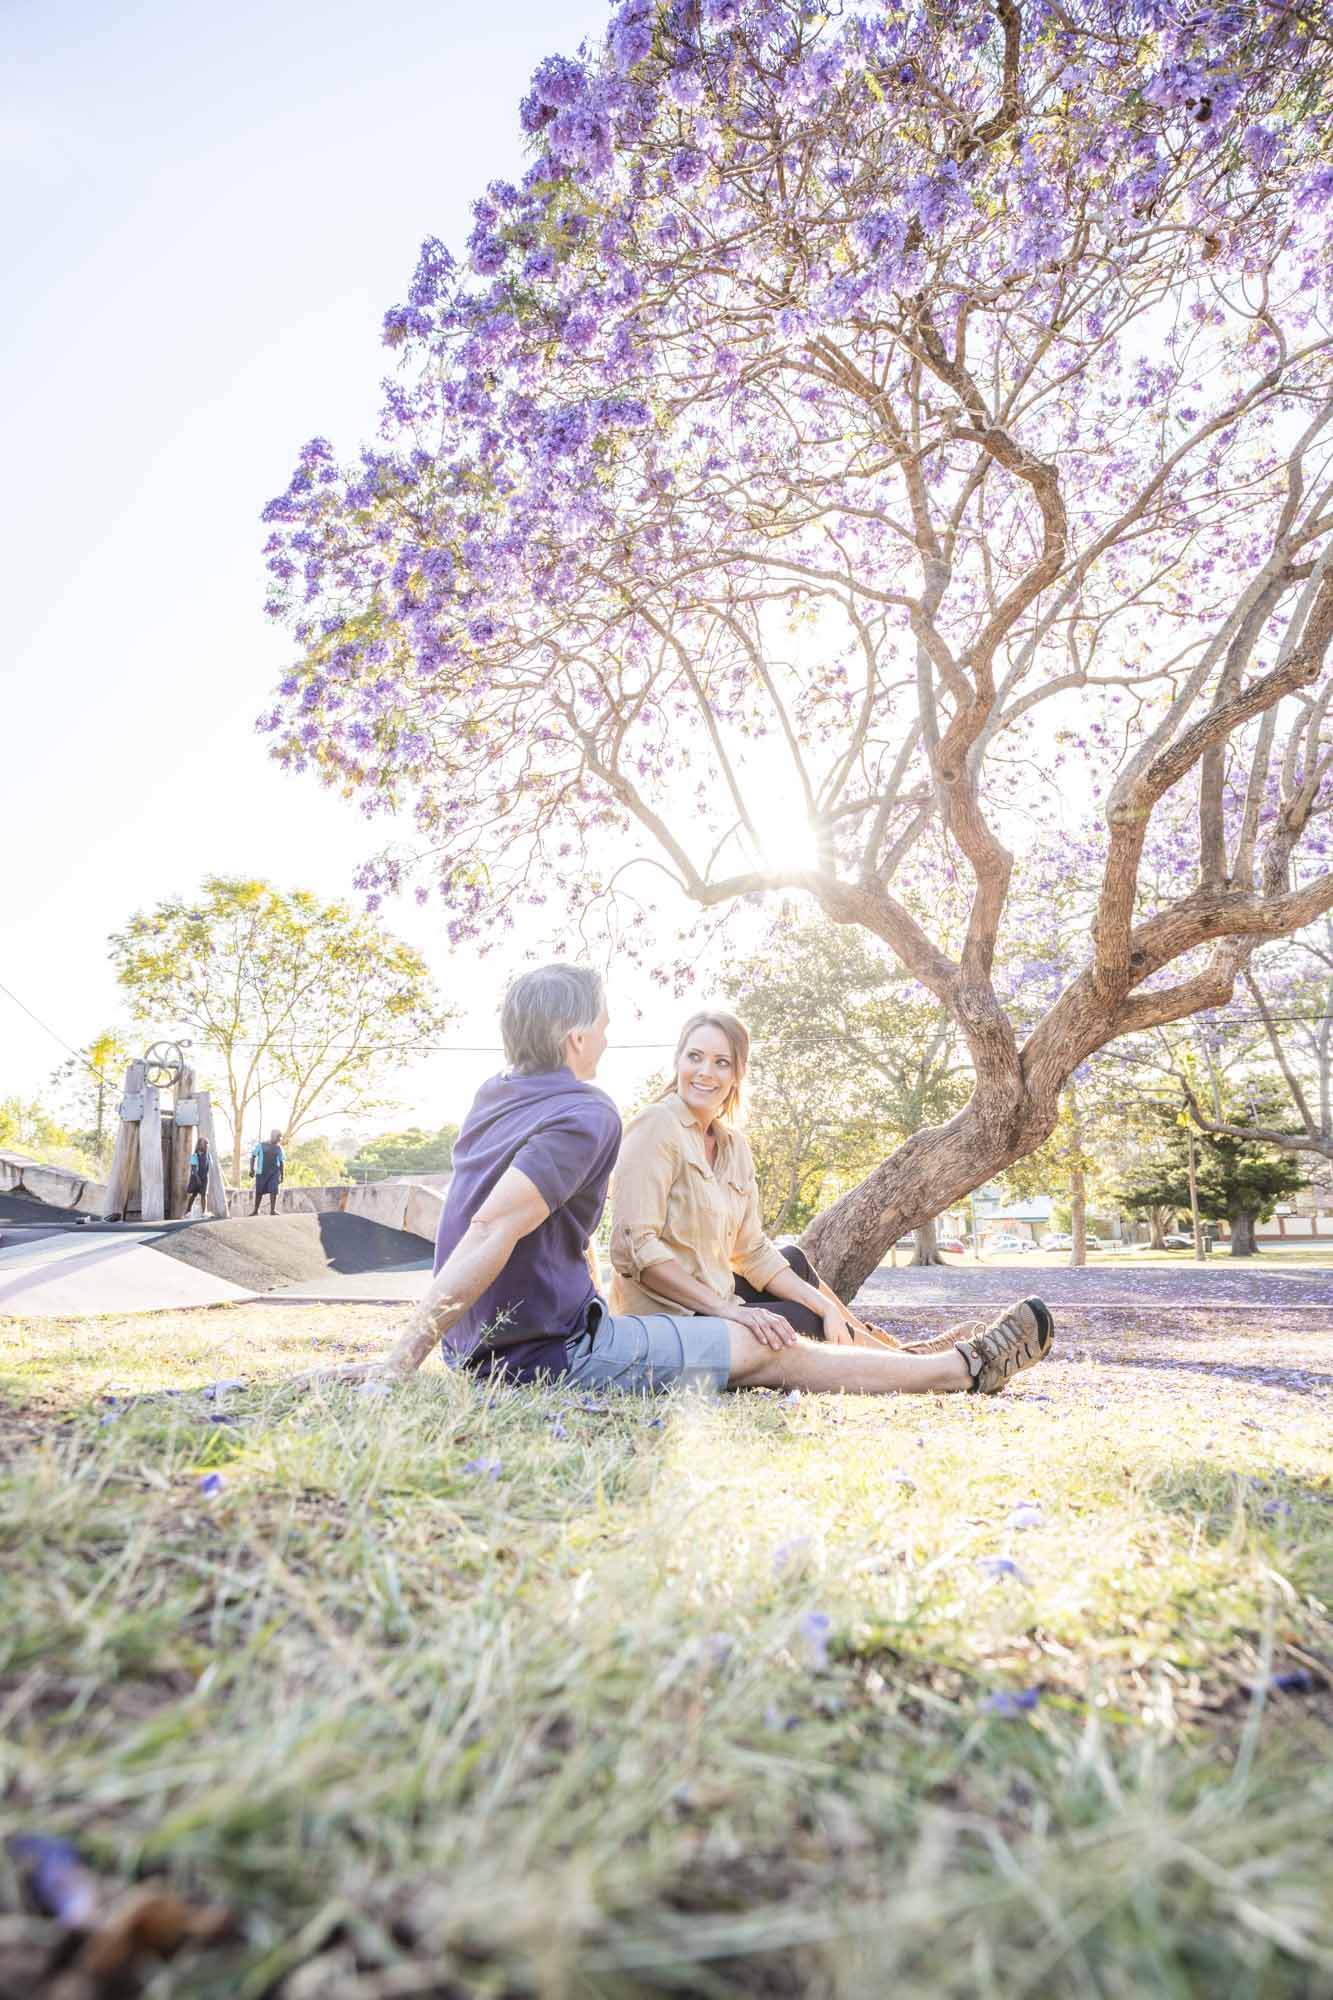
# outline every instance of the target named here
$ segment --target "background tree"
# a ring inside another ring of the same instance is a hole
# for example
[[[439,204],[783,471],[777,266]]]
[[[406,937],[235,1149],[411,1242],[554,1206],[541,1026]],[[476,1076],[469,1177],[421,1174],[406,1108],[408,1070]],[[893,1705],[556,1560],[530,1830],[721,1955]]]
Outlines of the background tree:
[[[127,1065],[142,1049],[135,1049],[127,1032],[121,1029],[106,1029],[56,1069],[51,1078],[72,1113],[70,1122],[75,1139],[101,1172],[108,1168],[113,1150],[118,1106],[123,1090]]]
[[[342,1185],[349,1180],[346,1162],[326,1137],[317,1135],[299,1141],[293,1146],[284,1145],[284,1180],[290,1186],[323,1187]]]
[[[1308,1183],[1308,1175],[1296,1159],[1257,1139],[1207,1132],[1197,1133],[1197,1191],[1200,1216],[1229,1222],[1231,1255],[1239,1257],[1257,1254],[1256,1223],[1270,1219],[1278,1202],[1292,1196]],[[1152,1206],[1190,1208],[1187,1153],[1188,1141],[1184,1123],[1165,1105],[1160,1110],[1160,1136],[1155,1158],[1131,1177],[1121,1192],[1122,1205],[1141,1212]]]
[[[285,1103],[284,1134],[289,1147],[313,1119],[353,1115],[383,1101],[397,1070],[437,1039],[453,1016],[439,1001],[427,965],[417,952],[341,901],[323,903],[306,891],[282,892],[263,881],[211,875],[193,899],[171,898],[136,916],[110,942],[112,961],[137,1017],[158,1032],[183,1032],[215,1058],[233,1138],[233,1174],[242,1179],[247,1119],[263,1095]]]
[[[453,1148],[458,1136],[458,1126],[446,1123],[433,1132],[414,1127],[403,1131],[383,1134],[364,1142],[347,1162],[348,1171],[354,1179],[399,1176],[414,1173],[448,1171],[452,1165]]]
[[[756,1161],[767,1226],[775,1233],[800,1230],[822,1205],[864,1176],[892,1143],[951,1114],[967,1098],[970,1080],[954,1024],[946,1011],[863,933],[787,911],[771,926],[757,950],[724,980],[724,990],[753,1035],[747,1133]],[[939,1262],[933,1217],[919,1228],[915,1262]]]
[[[838,1287],[851,1292],[893,1241],[1044,1141],[1077,1067],[1111,1041],[1225,1002],[1257,942],[1290,934],[1333,908],[1322,830],[1331,798],[1326,658],[1333,627],[1333,254],[1333,64],[1324,9],[966,0],[909,14],[862,0],[814,15],[796,0],[716,0],[665,10],[623,0],[598,46],[541,64],[520,113],[536,157],[520,188],[497,182],[477,204],[466,272],[431,238],[385,336],[404,356],[376,446],[341,471],[327,442],[314,439],[269,515],[274,612],[292,617],[298,653],[268,718],[278,756],[380,809],[410,808],[456,935],[488,935],[554,895],[562,927],[610,904],[627,950],[660,928],[651,900],[624,901],[627,868],[650,860],[705,911],[771,890],[803,889],[832,920],[871,931],[954,1020],[977,1079],[960,1113],[911,1137],[813,1225],[807,1243]],[[1087,799],[1093,917],[1081,960],[1035,1026],[1019,1032],[993,977],[1017,870],[1014,832],[1057,820],[1060,782]],[[1184,802],[1191,826],[1166,875],[1142,874],[1155,816]],[[374,895],[405,878],[398,854],[366,870]]]
[[[11,1096],[0,1100],[0,1151],[10,1151],[47,1164],[65,1167],[92,1178],[98,1171],[97,1164],[78,1140],[40,1100]]]

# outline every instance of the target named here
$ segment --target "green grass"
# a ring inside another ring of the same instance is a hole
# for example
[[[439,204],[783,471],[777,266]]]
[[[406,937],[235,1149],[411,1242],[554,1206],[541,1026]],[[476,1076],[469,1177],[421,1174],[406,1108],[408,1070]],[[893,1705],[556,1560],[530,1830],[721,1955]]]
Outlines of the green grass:
[[[1037,1371],[1008,1396],[880,1402],[761,1396],[584,1405],[560,1391],[491,1393],[434,1369],[384,1400],[337,1389],[295,1399],[279,1380],[309,1354],[371,1337],[377,1314],[242,1308],[120,1322],[0,1327],[0,1440],[0,1830],[64,1833],[110,1883],[153,1873],[239,1912],[238,1941],[159,1970],[154,2000],[383,2000],[412,1995],[963,1996],[1280,2000],[1333,1993],[1332,1509],[1327,1396],[1119,1366],[1114,1352]],[[229,1399],[230,1426],[196,1395],[138,1403],[106,1425],[97,1392],[244,1374],[261,1385]],[[1275,1668],[1313,1663],[1313,1694],[1260,1693]],[[1038,1705],[1009,1719],[986,1710],[988,1695],[1035,1686]],[[1019,1530],[1007,1518],[1021,1500],[1039,1500],[1046,1524]],[[998,1556],[1021,1568],[996,1578],[979,1565]]]

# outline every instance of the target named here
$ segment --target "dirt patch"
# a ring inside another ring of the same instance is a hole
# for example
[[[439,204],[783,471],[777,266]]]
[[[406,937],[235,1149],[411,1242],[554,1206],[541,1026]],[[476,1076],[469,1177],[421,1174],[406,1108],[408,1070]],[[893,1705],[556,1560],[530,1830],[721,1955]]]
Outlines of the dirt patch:
[[[213,1220],[146,1239],[158,1251],[249,1290],[263,1292],[284,1284],[325,1278],[330,1274],[389,1270],[429,1262],[430,1250],[424,1239],[357,1215],[335,1211],[320,1214],[268,1215]]]

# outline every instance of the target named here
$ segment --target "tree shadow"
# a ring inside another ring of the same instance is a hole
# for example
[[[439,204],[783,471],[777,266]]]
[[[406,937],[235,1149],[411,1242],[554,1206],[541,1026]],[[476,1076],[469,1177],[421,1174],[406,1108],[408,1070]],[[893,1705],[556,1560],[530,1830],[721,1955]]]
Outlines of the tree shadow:
[[[1294,1394],[1309,1395],[1324,1389],[1333,1389],[1333,1374],[1294,1366],[1284,1367],[1269,1364],[1187,1359],[1179,1356],[1129,1354],[1106,1351],[1097,1355],[1098,1365],[1217,1376],[1251,1385],[1284,1390]]]

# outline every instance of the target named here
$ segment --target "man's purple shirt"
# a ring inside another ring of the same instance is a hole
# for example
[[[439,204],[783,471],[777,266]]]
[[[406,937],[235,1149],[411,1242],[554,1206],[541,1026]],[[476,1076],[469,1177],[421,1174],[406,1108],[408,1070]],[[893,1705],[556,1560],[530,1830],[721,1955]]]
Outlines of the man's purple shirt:
[[[524,1378],[543,1370],[557,1372],[565,1366],[565,1343],[581,1331],[595,1291],[585,1252],[601,1216],[622,1136],[621,1119],[609,1095],[562,1068],[530,1075],[500,1074],[483,1084],[466,1116],[453,1152],[453,1174],[440,1220],[435,1259],[437,1273],[462,1238],[477,1210],[510,1167],[517,1167],[535,1185],[551,1212],[541,1224],[518,1242],[499,1277],[445,1336],[442,1344],[445,1361],[458,1365],[471,1359],[484,1331],[503,1319],[494,1356],[511,1375]],[[490,1348],[476,1359],[490,1366]]]

